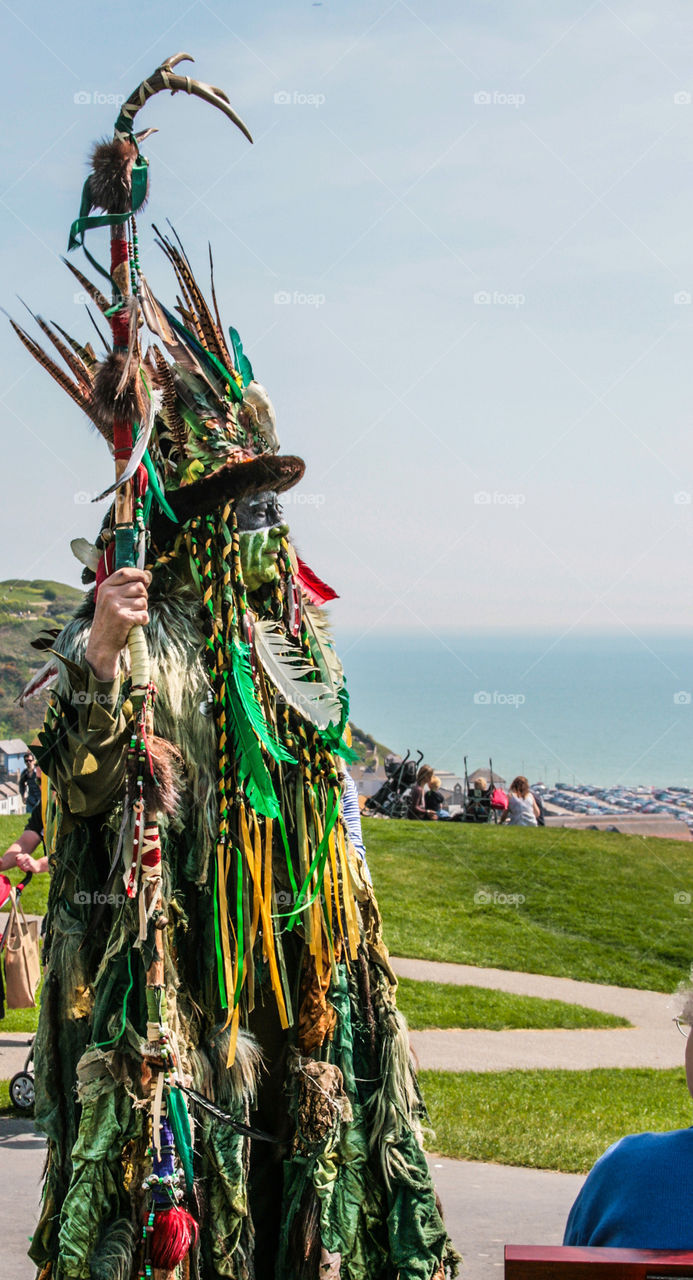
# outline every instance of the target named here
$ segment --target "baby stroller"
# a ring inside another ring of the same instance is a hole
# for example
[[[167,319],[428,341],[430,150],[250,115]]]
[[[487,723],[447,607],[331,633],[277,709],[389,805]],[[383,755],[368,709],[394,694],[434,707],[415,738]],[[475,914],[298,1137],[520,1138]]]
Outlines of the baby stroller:
[[[485,789],[480,785],[481,779],[471,783],[468,775],[467,758],[465,755],[464,760],[464,769],[465,773],[464,782],[463,821],[476,824],[485,824],[499,821],[501,812],[507,805],[505,793],[496,788],[493,775],[492,762],[489,758],[489,780]],[[506,803],[500,802],[502,796]]]
[[[10,1080],[9,1089],[10,1100],[14,1108],[22,1114],[26,1114],[33,1111],[35,1099],[35,1086],[33,1070],[33,1064],[35,1037],[31,1038],[29,1052],[22,1070],[14,1075]]]
[[[385,758],[384,767],[386,776],[385,780],[377,792],[366,800],[364,812],[395,818],[406,818],[408,814],[410,792],[415,783],[418,769],[423,759],[423,752],[419,751],[416,760],[412,760],[409,748],[404,758],[394,755],[389,755]]]
[[[13,1107],[19,1112],[26,1115],[33,1111],[35,1099],[35,1085],[33,1071],[33,1063],[35,1036],[29,1042],[29,1052],[22,1070],[14,1075],[9,1082],[9,1096]],[[0,906],[6,901],[11,891],[11,882],[3,873],[0,877]],[[18,899],[31,880],[33,874],[29,871],[24,878],[16,887],[15,891]],[[5,995],[1,967],[0,970],[0,1004],[4,1010]],[[4,946],[7,934],[7,929],[0,945],[0,952]]]

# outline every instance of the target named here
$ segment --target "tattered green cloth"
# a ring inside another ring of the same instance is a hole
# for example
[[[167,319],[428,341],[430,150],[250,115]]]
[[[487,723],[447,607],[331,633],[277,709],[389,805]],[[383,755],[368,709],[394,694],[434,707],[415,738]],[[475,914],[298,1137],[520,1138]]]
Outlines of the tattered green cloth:
[[[209,674],[189,582],[173,575],[152,583],[148,640],[157,689],[155,727],[181,754],[184,781],[176,818],[161,819],[166,1001],[181,1085],[190,1086],[234,1121],[263,1130],[271,1142],[250,1139],[216,1114],[193,1107],[188,1202],[200,1226],[199,1244],[190,1256],[190,1280],[443,1280],[457,1273],[457,1261],[438,1209],[421,1142],[426,1116],[410,1060],[406,1027],[396,1008],[394,979],[382,940],[377,903],[339,814],[339,789],[331,785],[304,787],[313,748],[292,711],[280,742],[295,734],[301,765],[283,761],[280,746],[263,758],[282,819],[247,820],[242,806],[232,813],[227,910],[244,960],[236,1026],[219,1002],[219,957],[218,748],[214,719],[207,714]],[[47,966],[36,1046],[36,1122],[49,1140],[42,1215],[30,1252],[40,1269],[51,1263],[50,1280],[137,1280],[141,1229],[151,1203],[142,1183],[150,1172],[149,1085],[143,1048],[147,1035],[146,969],[153,953],[153,924],[140,941],[137,903],[123,893],[122,791],[129,712],[119,685],[97,688],[83,661],[91,608],[88,603],[61,637],[62,673],[40,747],[40,761],[62,800],[62,822],[53,860],[47,917]],[[286,1026],[276,999],[277,988],[286,995]]]

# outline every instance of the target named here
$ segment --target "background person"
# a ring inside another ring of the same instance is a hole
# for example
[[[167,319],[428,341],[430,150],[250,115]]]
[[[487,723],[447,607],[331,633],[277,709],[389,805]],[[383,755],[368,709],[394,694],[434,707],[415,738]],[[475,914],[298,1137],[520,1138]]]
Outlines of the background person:
[[[441,785],[440,778],[434,774],[430,780],[429,787],[426,792],[424,801],[426,809],[434,812],[439,820],[449,818],[449,813],[446,806],[444,795],[440,789]]]
[[[693,1127],[665,1132],[628,1135],[609,1147],[592,1168],[570,1212],[563,1241],[565,1245],[677,1250],[693,1250],[693,1222],[690,1211],[693,1182]],[[687,1087],[693,1097],[693,1036],[689,1033],[693,1015],[693,987],[682,993],[682,1014],[674,1022],[686,1037],[685,1064]]]
[[[409,818],[419,820],[437,820],[437,812],[426,807],[426,797],[433,774],[433,768],[423,763],[418,770],[415,784],[412,788],[409,799]]]
[[[524,826],[537,826],[540,815],[539,807],[531,791],[526,777],[518,775],[511,784],[508,795],[508,807],[501,817],[501,822],[508,821],[511,825]]]
[[[21,797],[24,802],[26,812],[31,813],[35,805],[41,801],[41,776],[36,767],[36,761],[33,753],[29,751],[24,756],[25,767],[20,776],[19,783],[19,789]]]

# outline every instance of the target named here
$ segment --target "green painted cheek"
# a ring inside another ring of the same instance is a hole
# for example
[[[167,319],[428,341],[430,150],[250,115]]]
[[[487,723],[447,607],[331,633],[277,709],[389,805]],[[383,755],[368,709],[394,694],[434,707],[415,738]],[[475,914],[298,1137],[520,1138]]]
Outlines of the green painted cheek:
[[[243,577],[246,587],[253,591],[263,584],[271,581],[279,574],[276,564],[269,553],[277,547],[277,539],[270,537],[268,529],[239,532],[239,547]]]

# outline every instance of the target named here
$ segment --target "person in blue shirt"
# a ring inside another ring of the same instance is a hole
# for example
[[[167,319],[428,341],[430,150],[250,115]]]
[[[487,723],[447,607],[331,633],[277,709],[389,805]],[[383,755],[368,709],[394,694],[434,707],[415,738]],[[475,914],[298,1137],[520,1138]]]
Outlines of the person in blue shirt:
[[[669,1132],[630,1134],[610,1146],[592,1168],[569,1214],[563,1244],[641,1249],[693,1250],[693,1127]],[[681,1017],[674,1020],[682,1034],[686,1035],[685,1064],[688,1089],[693,1097],[693,1036],[689,1033],[693,1018],[693,988],[685,993]]]

